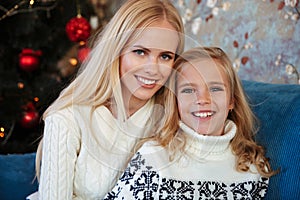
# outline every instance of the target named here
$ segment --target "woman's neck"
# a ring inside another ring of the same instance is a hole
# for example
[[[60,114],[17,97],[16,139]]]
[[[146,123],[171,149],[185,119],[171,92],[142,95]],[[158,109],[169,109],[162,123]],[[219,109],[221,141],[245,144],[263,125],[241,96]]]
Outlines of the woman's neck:
[[[137,100],[136,98],[135,98],[128,99],[123,99],[124,103],[124,106],[127,117],[129,117],[131,116],[146,104],[149,101],[145,101]],[[105,105],[110,111],[115,118],[117,118],[117,109],[115,100],[112,97],[112,99],[105,104]]]
[[[146,100],[137,98],[136,96],[129,91],[126,87],[122,87],[122,96],[124,104],[124,106],[127,117],[129,117],[131,116],[148,102],[149,99]]]

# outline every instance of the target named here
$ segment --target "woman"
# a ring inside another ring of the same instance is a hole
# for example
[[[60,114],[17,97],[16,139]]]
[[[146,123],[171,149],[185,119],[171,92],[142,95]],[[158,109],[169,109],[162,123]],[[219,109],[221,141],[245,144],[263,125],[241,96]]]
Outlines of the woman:
[[[132,155],[136,143],[142,138],[149,136],[150,132],[163,110],[162,105],[161,93],[164,89],[164,84],[170,75],[176,55],[182,52],[184,44],[183,27],[179,13],[168,0],[130,0],[125,2],[100,34],[87,61],[81,69],[79,74],[71,84],[63,90],[58,98],[44,113],[45,125],[43,140],[38,151],[42,150],[42,154],[37,156],[37,163],[41,162],[41,169],[39,185],[39,199],[86,199],[100,199],[111,189],[119,175],[126,166],[128,161]]]

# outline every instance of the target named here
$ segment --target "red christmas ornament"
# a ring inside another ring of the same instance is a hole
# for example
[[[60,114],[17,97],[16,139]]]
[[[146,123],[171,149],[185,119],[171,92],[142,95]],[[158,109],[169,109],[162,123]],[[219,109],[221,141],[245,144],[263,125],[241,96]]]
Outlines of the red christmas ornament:
[[[78,55],[77,55],[79,62],[80,62],[82,63],[88,56],[91,50],[89,47],[85,46],[80,46],[78,50]]]
[[[69,39],[73,42],[75,42],[86,41],[90,35],[91,29],[91,27],[89,23],[86,19],[79,15],[79,16],[72,18],[66,25],[66,32]]]
[[[20,121],[20,125],[24,128],[30,129],[28,128],[33,128],[38,125],[39,121],[39,114],[36,110],[33,104],[33,103],[30,102],[25,106],[24,107],[25,112],[24,110],[22,117]]]
[[[39,50],[35,51],[31,49],[25,47],[19,55],[19,65],[22,70],[27,72],[31,72],[37,69],[40,63],[40,59],[39,59],[42,54],[42,51]]]
[[[33,128],[37,125],[39,120],[39,116],[38,112],[34,111],[28,111],[24,112],[20,123],[23,128]]]

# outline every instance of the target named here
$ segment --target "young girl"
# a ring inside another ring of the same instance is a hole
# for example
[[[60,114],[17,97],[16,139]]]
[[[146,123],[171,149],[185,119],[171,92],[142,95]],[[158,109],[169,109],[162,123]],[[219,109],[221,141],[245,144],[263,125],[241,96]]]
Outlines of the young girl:
[[[210,47],[198,48],[187,51],[174,63],[174,71],[169,81],[169,89],[166,93],[166,105],[169,105],[169,113],[161,122],[162,127],[154,140],[146,141],[132,159],[128,167],[113,190],[106,195],[106,199],[260,199],[265,196],[268,186],[268,177],[272,176],[275,172],[271,170],[269,163],[265,157],[263,148],[255,143],[252,138],[255,131],[254,126],[254,117],[248,105],[240,82],[227,56],[220,48]]]
[[[165,83],[169,76],[176,56],[182,52],[184,45],[183,26],[180,15],[172,4],[167,0],[127,0],[113,17],[110,22],[100,34],[87,61],[81,69],[75,80],[66,88],[62,92],[58,98],[44,113],[45,126],[43,139],[37,154],[37,170],[41,166],[39,183],[39,199],[53,199],[57,200],[80,199],[101,199],[115,184],[120,174],[125,168],[133,153],[133,148],[140,139],[149,136],[149,131],[159,118],[163,102],[161,96]],[[42,148],[42,155],[39,154]]]

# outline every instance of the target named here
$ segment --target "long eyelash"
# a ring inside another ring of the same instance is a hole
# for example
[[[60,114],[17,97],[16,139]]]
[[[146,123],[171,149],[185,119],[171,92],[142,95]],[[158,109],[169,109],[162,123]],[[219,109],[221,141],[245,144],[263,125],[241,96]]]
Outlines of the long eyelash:
[[[171,61],[173,58],[174,57],[170,55],[166,55]]]
[[[135,52],[135,53],[139,51],[144,53],[146,51],[139,49],[134,50],[132,51]]]
[[[224,89],[222,88],[216,87],[218,88],[212,88],[209,90],[218,91],[224,91]]]

